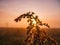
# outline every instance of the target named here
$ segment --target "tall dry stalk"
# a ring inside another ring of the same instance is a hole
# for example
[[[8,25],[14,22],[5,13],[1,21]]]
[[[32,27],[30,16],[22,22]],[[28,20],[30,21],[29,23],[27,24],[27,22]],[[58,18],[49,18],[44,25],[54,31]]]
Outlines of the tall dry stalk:
[[[35,13],[33,12],[28,12],[26,13],[25,13],[21,15],[15,19],[16,22],[21,21],[22,18],[28,18],[27,22],[29,22],[29,26],[27,28],[26,39],[24,41],[24,45],[58,45],[57,41],[49,36],[48,35],[44,30],[41,30],[39,26],[43,26],[44,25],[48,27],[49,28],[51,26],[47,25],[49,24],[43,23],[38,19],[38,16],[34,16]]]

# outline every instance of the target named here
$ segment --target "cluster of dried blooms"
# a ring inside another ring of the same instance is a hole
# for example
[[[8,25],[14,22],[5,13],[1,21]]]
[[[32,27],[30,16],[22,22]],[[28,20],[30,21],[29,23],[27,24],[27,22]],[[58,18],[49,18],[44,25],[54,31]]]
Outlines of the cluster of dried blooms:
[[[21,21],[22,18],[28,18],[27,22],[29,22],[29,26],[27,28],[27,36],[25,40],[24,39],[25,44],[23,45],[57,45],[59,44],[55,41],[57,40],[55,40],[49,36],[47,35],[49,34],[45,34],[47,33],[43,30],[44,31],[40,30],[40,27],[38,27],[43,25],[47,26],[49,28],[51,26],[47,25],[49,24],[43,23],[38,19],[38,16],[34,16],[35,13],[33,12],[28,12],[25,14],[23,14],[16,18],[15,20],[16,22]],[[31,19],[34,19],[36,23],[37,24],[33,24],[34,21]],[[33,30],[33,28],[34,28],[34,29]]]

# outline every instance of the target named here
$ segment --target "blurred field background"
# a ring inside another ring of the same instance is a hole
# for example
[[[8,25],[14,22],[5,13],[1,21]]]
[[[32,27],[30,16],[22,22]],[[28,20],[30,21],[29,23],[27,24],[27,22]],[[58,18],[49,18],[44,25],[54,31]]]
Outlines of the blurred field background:
[[[25,38],[26,34],[24,33],[26,33],[26,29],[24,28],[0,28],[0,45],[23,45],[23,41]],[[48,29],[45,29],[48,34],[55,39],[56,39],[59,44],[60,45],[60,28],[52,28]]]

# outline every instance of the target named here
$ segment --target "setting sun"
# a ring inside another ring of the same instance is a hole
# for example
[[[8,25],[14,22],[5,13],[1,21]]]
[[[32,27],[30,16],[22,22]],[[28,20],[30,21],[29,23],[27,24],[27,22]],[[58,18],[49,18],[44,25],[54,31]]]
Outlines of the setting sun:
[[[35,27],[36,23],[35,19],[32,19],[32,21]]]

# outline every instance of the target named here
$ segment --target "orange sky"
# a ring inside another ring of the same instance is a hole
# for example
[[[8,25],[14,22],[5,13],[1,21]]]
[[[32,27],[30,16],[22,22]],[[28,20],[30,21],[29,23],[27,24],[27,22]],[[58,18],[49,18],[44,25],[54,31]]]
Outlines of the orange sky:
[[[0,0],[0,27],[7,27],[8,24],[8,27],[26,27],[28,25],[26,21],[26,19],[22,19],[22,21],[17,23],[13,20],[21,14],[25,13],[29,11],[31,11],[35,12],[35,14],[39,16],[39,20],[40,18],[42,22],[46,22],[47,23],[53,28],[55,27],[56,28],[60,28],[60,7],[59,9],[60,5],[59,7],[60,3],[59,5],[60,1],[58,0]]]

